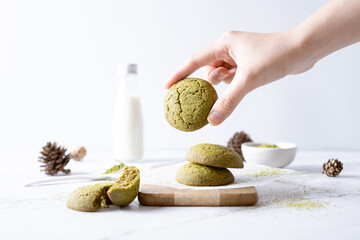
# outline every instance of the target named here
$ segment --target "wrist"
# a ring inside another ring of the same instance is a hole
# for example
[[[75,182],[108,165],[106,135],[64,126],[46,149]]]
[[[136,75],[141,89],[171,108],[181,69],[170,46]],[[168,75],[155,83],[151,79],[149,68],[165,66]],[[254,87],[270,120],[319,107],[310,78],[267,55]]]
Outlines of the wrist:
[[[288,70],[288,74],[298,74],[304,72],[308,70],[319,60],[323,57],[321,52],[322,48],[316,46],[312,38],[310,33],[303,30],[297,27],[289,31],[285,32],[286,38],[289,43],[290,47],[290,51],[288,64],[289,62]]]

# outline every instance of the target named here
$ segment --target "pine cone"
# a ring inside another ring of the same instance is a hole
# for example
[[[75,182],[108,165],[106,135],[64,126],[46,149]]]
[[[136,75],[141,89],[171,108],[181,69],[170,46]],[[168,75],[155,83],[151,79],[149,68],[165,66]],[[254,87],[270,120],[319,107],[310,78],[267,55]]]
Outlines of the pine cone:
[[[241,144],[247,142],[252,142],[252,141],[249,135],[242,131],[240,132],[235,133],[233,137],[228,141],[227,147],[233,150],[239,154],[243,161],[245,161],[245,160],[242,153],[241,148]]]
[[[47,174],[50,175],[54,175],[58,172],[61,171],[67,174],[70,173],[70,169],[64,169],[64,168],[68,163],[70,159],[70,155],[65,153],[67,149],[66,149],[62,146],[58,146],[58,145],[55,141],[54,143],[48,142],[41,152],[41,156],[40,156],[38,161],[45,164],[40,166],[41,167],[42,167],[41,171],[43,171]]]
[[[340,161],[334,158],[333,159],[329,159],[326,163],[323,164],[323,169],[322,174],[326,173],[325,174],[330,177],[335,177],[339,175],[343,168],[343,163]]]

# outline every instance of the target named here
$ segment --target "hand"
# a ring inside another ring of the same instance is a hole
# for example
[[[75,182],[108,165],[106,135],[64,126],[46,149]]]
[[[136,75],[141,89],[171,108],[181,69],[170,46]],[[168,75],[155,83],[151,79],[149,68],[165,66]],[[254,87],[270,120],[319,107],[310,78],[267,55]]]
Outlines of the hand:
[[[213,84],[217,84],[222,81],[230,84],[224,93],[217,101],[210,112],[208,119],[211,125],[219,125],[233,112],[244,96],[256,88],[279,79],[289,74],[298,74],[310,69],[317,61],[335,51],[360,41],[360,1],[346,0],[332,0],[292,30],[283,33],[265,34],[230,31],[204,49],[196,53],[181,67],[175,72],[165,84],[165,88],[169,88],[174,83],[186,77],[202,67],[206,77]]]
[[[247,94],[256,88],[281,78],[289,74],[299,73],[311,68],[314,62],[299,62],[300,58],[300,52],[294,39],[292,32],[288,32],[271,34],[264,34],[243,32],[229,31],[222,36],[217,40],[202,50],[192,55],[170,78],[165,84],[165,88],[169,88],[174,83],[188,76],[201,67],[208,81],[215,85],[223,81],[229,85],[223,95],[219,97],[209,114],[208,120],[211,125],[218,125],[224,121],[234,110],[243,98]]]

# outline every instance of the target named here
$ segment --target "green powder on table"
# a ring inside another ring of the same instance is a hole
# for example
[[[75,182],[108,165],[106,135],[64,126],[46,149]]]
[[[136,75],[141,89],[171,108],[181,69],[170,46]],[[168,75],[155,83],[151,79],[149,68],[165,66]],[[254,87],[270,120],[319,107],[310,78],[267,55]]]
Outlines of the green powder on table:
[[[269,167],[270,168],[262,169],[258,171],[253,174],[254,177],[261,177],[278,176],[290,174],[287,170],[277,168],[273,168]],[[295,171],[296,173],[298,172],[296,171]]]
[[[103,173],[106,174],[107,174],[115,172],[120,170],[126,165],[122,163],[118,165],[115,165],[112,167],[108,169]]]
[[[320,209],[324,208],[329,204],[326,202],[322,202],[317,200],[301,199],[296,199],[298,200],[293,199],[291,200],[290,200],[278,203],[278,205],[284,207],[288,208],[303,209],[309,210],[316,209]]]

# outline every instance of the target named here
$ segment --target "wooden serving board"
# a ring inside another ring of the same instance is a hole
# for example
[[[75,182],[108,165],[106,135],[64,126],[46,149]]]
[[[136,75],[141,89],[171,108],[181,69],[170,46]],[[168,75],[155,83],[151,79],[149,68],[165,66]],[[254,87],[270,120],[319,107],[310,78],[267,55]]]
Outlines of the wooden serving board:
[[[179,189],[168,187],[153,185],[149,185],[143,184],[138,195],[139,202],[143,205],[154,206],[248,206],[255,205],[258,200],[258,195],[255,187],[250,187],[226,189],[193,190],[191,189]]]

